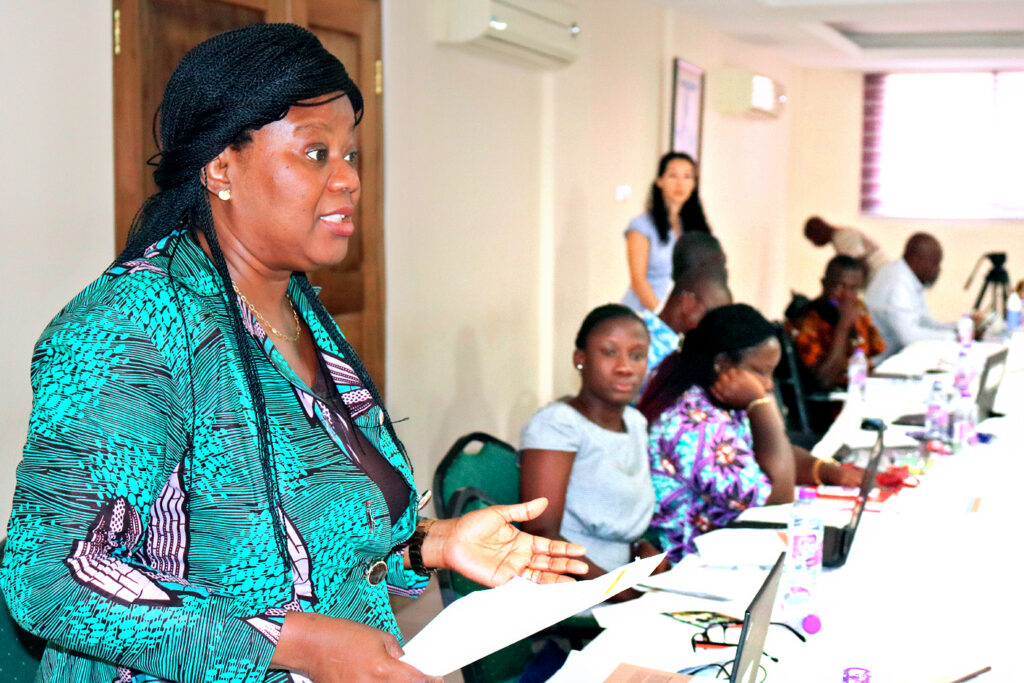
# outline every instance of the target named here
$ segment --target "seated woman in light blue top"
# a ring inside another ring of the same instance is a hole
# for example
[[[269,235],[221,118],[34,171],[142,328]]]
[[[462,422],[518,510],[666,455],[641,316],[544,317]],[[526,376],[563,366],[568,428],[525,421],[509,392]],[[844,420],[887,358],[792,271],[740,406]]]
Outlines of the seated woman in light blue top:
[[[647,455],[647,421],[630,403],[635,399],[646,370],[648,337],[644,324],[632,310],[620,304],[608,304],[591,311],[578,332],[573,360],[582,377],[579,394],[556,401],[539,410],[524,428],[521,437],[521,500],[544,496],[549,500],[547,509],[539,517],[523,524],[523,529],[553,539],[569,539],[586,547],[590,571],[585,578],[594,578],[633,559],[634,554],[649,556],[658,552],[650,543],[636,541],[647,529],[655,505]],[[619,599],[637,597],[635,591],[626,591]]]
[[[672,284],[672,260],[673,246],[681,233],[693,231],[710,232],[698,193],[695,162],[687,153],[671,152],[660,157],[658,175],[651,187],[647,211],[633,219],[625,231],[630,279],[630,286],[621,302],[636,311],[647,310],[656,311],[670,291]]]

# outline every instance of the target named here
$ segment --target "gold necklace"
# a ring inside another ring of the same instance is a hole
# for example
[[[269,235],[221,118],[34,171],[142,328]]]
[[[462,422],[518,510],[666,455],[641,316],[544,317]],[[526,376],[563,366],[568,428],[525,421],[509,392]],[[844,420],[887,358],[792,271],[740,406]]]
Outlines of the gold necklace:
[[[301,327],[296,309],[290,298],[286,298],[289,304],[294,320],[296,328],[294,335],[286,335],[273,326],[267,318],[263,315],[249,302],[247,298],[239,289],[235,283],[232,283],[233,289],[245,305],[256,317],[271,334],[285,341],[292,343],[297,341],[301,334]]]

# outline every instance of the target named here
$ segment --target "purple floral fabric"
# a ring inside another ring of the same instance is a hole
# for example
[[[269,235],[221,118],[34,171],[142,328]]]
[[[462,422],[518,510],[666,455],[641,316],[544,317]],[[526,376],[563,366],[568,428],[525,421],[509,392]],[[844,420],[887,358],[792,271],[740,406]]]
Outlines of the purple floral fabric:
[[[754,458],[752,434],[745,411],[724,409],[712,403],[702,388],[695,386],[689,389],[652,424],[649,436],[649,453],[656,504],[651,526],[672,563],[678,562],[685,554],[695,552],[694,537],[726,525],[748,507],[765,505],[772,486]]]

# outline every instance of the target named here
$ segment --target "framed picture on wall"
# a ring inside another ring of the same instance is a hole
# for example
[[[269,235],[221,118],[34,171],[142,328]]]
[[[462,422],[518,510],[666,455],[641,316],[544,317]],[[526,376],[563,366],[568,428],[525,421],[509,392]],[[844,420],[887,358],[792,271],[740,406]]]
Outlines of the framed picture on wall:
[[[673,61],[673,83],[670,140],[671,150],[689,154],[694,160],[699,162],[704,90],[704,69],[676,57]]]

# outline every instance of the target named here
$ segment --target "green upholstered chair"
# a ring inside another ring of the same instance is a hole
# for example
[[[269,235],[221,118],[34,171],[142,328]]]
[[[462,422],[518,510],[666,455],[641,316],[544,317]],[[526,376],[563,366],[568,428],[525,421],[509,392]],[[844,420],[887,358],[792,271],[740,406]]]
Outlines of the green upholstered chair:
[[[476,497],[488,504],[511,504],[519,501],[519,472],[518,455],[514,446],[483,432],[474,432],[458,439],[448,451],[435,471],[433,492],[438,516],[442,518],[453,518],[453,498],[456,491],[465,488],[472,489],[473,496],[464,492],[463,506],[467,504],[471,498]]]
[[[467,512],[494,504],[510,504],[519,502],[519,467],[517,450],[509,444],[483,432],[475,432],[457,439],[435,471],[433,488],[438,516],[444,518],[456,517]],[[462,673],[466,683],[518,681],[543,641],[556,637],[564,639],[574,648],[579,648],[600,631],[594,618],[573,616],[535,635],[513,644],[463,668]],[[454,572],[442,570],[438,572],[442,601],[446,607],[458,598],[484,587]]]

